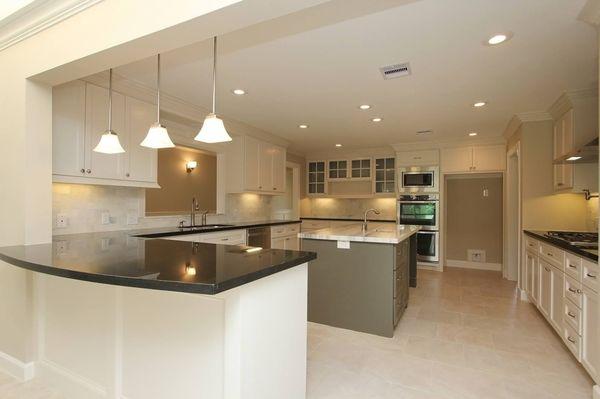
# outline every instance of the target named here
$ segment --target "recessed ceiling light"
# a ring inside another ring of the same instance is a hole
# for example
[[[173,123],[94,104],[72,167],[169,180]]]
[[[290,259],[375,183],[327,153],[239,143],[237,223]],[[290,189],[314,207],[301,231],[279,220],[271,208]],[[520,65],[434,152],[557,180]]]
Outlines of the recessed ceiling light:
[[[246,94],[246,91],[242,89],[236,89],[232,90],[232,92],[233,94],[241,96],[242,95]]]
[[[309,126],[306,124],[300,124],[298,127],[301,129],[307,129]]]
[[[487,102],[483,101],[480,101],[475,103],[474,102],[473,106],[478,108],[487,105]]]
[[[335,144],[336,147],[342,147],[342,144]]]
[[[383,119],[379,117],[375,117],[377,118],[372,118],[371,121],[374,122],[381,122]]]
[[[471,132],[470,131],[469,136],[474,137],[472,136],[476,136],[479,134],[476,132]]]
[[[485,43],[492,46],[497,45],[503,43],[512,38],[512,33],[508,32],[504,33],[496,34],[490,37]]]
[[[364,105],[360,105],[359,108],[362,110],[367,110],[371,108],[371,106],[367,104],[362,104]]]

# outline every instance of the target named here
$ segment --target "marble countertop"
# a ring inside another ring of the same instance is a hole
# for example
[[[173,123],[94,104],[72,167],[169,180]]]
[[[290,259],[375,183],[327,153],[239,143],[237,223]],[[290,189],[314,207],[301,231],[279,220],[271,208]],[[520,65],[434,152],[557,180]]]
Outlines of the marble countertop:
[[[398,244],[419,231],[421,226],[405,225],[396,225],[395,223],[381,222],[370,222],[366,233],[362,233],[362,223],[351,224],[344,226],[335,227],[320,229],[315,231],[299,233],[299,237],[303,239],[332,240],[339,241],[365,242],[389,244]]]
[[[55,236],[52,243],[33,245],[25,245],[0,248],[0,259],[12,265],[37,272],[68,278],[107,284],[151,289],[206,294],[215,294],[259,279],[316,259],[316,253],[276,249],[261,249],[244,246],[231,246],[192,242],[143,238],[132,236],[130,231],[115,232],[92,233]]]
[[[128,230],[128,234],[136,237],[149,238],[158,238],[172,236],[205,233],[241,229],[288,224],[294,224],[301,223],[301,220],[294,219],[292,220],[268,220],[245,222],[235,222],[219,224],[215,226],[211,226],[179,227],[173,227],[151,228]]]

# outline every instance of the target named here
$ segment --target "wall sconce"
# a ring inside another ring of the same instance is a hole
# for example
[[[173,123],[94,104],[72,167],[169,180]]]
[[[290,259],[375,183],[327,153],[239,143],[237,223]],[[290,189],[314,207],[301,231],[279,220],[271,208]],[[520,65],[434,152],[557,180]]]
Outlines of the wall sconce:
[[[197,166],[197,161],[189,161],[187,162],[186,163],[186,169],[187,173],[191,173]]]

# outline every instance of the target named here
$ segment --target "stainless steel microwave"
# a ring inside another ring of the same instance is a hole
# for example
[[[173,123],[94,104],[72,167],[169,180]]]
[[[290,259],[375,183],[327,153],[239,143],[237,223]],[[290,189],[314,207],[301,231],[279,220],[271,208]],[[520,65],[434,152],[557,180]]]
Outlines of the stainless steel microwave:
[[[428,167],[409,167],[399,168],[398,191],[401,193],[424,192],[439,192],[439,166],[430,166]]]

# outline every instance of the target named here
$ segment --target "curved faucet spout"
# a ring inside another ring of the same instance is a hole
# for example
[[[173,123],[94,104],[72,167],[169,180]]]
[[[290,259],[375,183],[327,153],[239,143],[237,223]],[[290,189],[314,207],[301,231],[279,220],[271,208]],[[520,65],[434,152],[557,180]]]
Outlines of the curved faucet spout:
[[[368,219],[367,221],[368,215],[371,211],[372,212],[377,215],[381,214],[379,210],[374,208],[369,208],[371,209],[367,209],[364,213],[364,218],[362,226],[362,231],[363,235],[366,234],[366,233],[368,229]]]

